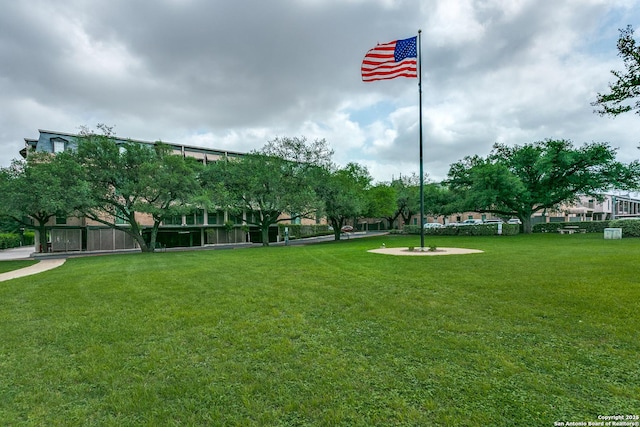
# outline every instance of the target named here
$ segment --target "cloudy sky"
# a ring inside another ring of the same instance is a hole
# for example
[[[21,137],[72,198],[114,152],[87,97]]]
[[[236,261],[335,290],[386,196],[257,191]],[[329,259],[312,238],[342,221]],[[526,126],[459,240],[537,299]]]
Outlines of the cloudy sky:
[[[378,182],[419,171],[418,80],[405,78],[367,83],[361,81],[360,66],[365,53],[376,44],[413,36],[422,29],[424,168],[433,180],[445,179],[450,164],[470,154],[488,155],[493,143],[522,144],[550,138],[569,139],[578,145],[587,142],[608,142],[618,149],[619,159],[626,162],[640,157],[640,117],[632,112],[614,119],[595,115],[590,104],[614,80],[609,70],[624,68],[615,48],[620,27],[640,27],[640,0],[91,0],[24,0],[3,2],[0,17],[0,166],[8,166],[24,145],[24,138],[37,138],[39,129],[76,133],[82,125],[94,128],[100,122],[114,127],[117,136],[152,141],[158,140],[235,151],[256,150],[275,137],[294,136],[328,140],[337,163],[357,162],[366,166]]]

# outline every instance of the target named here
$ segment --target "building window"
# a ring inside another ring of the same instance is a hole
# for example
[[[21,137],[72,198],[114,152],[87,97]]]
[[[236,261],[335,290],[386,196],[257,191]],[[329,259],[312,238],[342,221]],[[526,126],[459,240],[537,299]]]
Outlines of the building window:
[[[180,215],[173,215],[175,216],[170,216],[166,217],[163,221],[163,225],[182,225],[182,216]]]
[[[56,225],[66,225],[67,223],[67,217],[63,215],[56,215]]]
[[[55,138],[57,139],[52,139],[53,147],[53,153],[60,153],[65,151],[66,145],[66,140],[59,138]]]
[[[195,214],[192,213],[190,214],[185,215],[185,225],[194,225],[195,223]]]
[[[185,224],[188,225],[203,225],[204,223],[204,210],[202,209],[197,209],[196,211],[185,216]]]
[[[205,221],[205,210],[203,209],[197,209],[195,213],[195,223],[198,225],[204,225]]]

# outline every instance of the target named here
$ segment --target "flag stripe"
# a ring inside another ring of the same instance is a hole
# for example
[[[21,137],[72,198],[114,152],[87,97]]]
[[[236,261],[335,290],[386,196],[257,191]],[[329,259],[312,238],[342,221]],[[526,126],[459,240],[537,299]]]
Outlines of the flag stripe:
[[[367,52],[361,66],[362,79],[366,82],[378,80],[391,79],[398,77],[402,77],[417,78],[417,37],[413,37],[408,39],[400,40],[378,45]]]

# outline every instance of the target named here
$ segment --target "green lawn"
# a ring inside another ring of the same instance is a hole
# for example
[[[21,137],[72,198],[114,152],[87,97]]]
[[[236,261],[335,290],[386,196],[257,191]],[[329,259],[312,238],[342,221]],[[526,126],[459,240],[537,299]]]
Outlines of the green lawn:
[[[0,274],[3,273],[23,268],[27,267],[36,263],[38,261],[26,260],[13,260],[11,261],[0,261]]]
[[[62,267],[42,274],[0,283],[0,417],[4,425],[80,425],[147,426],[170,425],[334,425],[551,426],[560,421],[598,421],[598,415],[640,414],[640,239],[605,240],[599,235],[536,235],[509,237],[427,237],[424,243],[485,250],[483,254],[428,257],[399,257],[365,252],[381,246],[417,246],[420,237],[384,237],[305,246],[121,255],[69,259]]]

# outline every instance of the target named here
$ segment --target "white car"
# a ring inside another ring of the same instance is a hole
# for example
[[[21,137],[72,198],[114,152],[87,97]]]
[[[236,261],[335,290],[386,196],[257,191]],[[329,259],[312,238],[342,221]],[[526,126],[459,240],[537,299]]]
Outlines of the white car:
[[[509,219],[507,223],[510,224],[516,224],[520,225],[521,223],[521,221],[517,218],[512,218],[510,219]]]
[[[441,228],[443,227],[443,225],[439,223],[425,223],[423,226],[424,229]]]
[[[489,219],[484,221],[484,224],[504,224],[504,221],[503,221],[499,219]]]
[[[477,225],[482,224],[482,220],[478,219],[468,219],[459,224],[460,225],[464,225],[462,226],[469,225]]]

